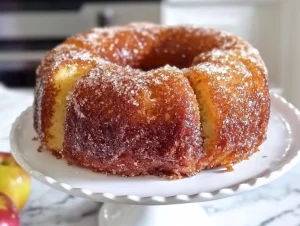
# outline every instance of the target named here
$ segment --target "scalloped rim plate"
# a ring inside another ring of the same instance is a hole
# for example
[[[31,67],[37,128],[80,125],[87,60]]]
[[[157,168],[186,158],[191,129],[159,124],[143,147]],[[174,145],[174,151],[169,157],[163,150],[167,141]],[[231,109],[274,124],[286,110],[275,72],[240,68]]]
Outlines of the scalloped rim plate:
[[[209,201],[226,197],[250,190],[263,185],[279,177],[288,171],[300,161],[300,140],[298,141],[297,136],[300,132],[300,112],[283,98],[276,94],[271,94],[271,115],[268,132],[268,139],[260,146],[261,151],[253,155],[250,160],[244,161],[234,166],[235,171],[229,172],[214,170],[210,170],[199,173],[193,177],[174,181],[170,181],[152,176],[129,178],[125,178],[113,175],[105,175],[74,166],[68,166],[65,160],[57,160],[47,151],[37,152],[40,142],[31,140],[36,134],[33,128],[33,110],[31,106],[21,114],[16,120],[12,126],[10,138],[11,151],[17,162],[36,179],[54,188],[68,193],[72,195],[91,199],[91,200],[103,202],[113,202],[131,204],[141,204],[154,205],[197,202]]]

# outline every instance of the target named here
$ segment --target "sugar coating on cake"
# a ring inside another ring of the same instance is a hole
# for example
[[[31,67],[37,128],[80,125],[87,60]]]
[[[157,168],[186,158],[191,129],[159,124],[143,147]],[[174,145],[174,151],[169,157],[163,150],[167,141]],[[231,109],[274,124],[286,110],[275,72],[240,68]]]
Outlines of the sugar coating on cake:
[[[180,70],[169,66],[146,73],[130,68],[117,67],[111,70],[104,66],[99,66],[89,72],[87,76],[77,82],[74,90],[68,97],[66,128],[65,140],[63,154],[67,159],[71,159],[72,163],[79,164],[101,172],[117,173],[123,175],[143,175],[152,172],[156,174],[168,173],[173,176],[194,174],[198,160],[202,154],[202,140],[200,132],[199,113],[193,93],[188,81]],[[81,156],[80,163],[75,156]],[[90,130],[85,130],[87,125]]]
[[[267,69],[257,50],[244,40],[227,32],[193,26],[163,26],[147,23],[133,23],[128,25],[105,28],[96,28],[74,35],[48,53],[37,70],[37,81],[34,118],[35,128],[43,145],[54,152],[62,155],[69,163],[88,168],[98,172],[116,174],[124,176],[156,175],[174,179],[192,175],[204,169],[220,166],[228,167],[251,156],[265,139],[270,112],[270,99],[268,85]]]

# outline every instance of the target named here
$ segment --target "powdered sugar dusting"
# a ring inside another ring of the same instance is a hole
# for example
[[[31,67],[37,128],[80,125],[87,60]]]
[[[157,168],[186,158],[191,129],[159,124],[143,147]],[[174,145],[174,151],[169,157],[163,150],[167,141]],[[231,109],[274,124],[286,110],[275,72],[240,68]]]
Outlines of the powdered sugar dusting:
[[[227,65],[225,65],[221,66],[217,65],[207,62],[208,63],[203,63],[196,66],[195,69],[201,71],[205,72],[208,75],[212,75],[217,73],[219,74],[216,79],[218,80],[222,79],[224,74],[228,73],[228,70],[231,68]]]

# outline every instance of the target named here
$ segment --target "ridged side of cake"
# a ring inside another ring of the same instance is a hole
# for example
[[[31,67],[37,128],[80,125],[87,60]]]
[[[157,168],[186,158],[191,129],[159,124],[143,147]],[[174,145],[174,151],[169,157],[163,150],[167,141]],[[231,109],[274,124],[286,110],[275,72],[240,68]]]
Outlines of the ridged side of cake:
[[[152,174],[178,178],[182,176],[190,176],[203,169],[221,166],[229,167],[233,164],[249,157],[256,151],[265,138],[270,112],[270,100],[266,68],[257,51],[248,43],[230,33],[191,26],[162,26],[151,24],[138,23],[120,27],[104,28],[95,28],[73,36],[47,54],[38,69],[34,108],[34,125],[43,146],[57,153],[62,153],[70,164],[75,164],[101,172],[112,173],[128,176]]]
[[[257,52],[244,52],[237,50],[229,51],[214,51],[208,54],[203,54],[194,61],[195,66],[186,71],[186,75],[195,92],[198,102],[200,111],[202,130],[202,135],[204,139],[204,151],[206,158],[200,159],[199,164],[201,168],[212,168],[220,165],[229,167],[233,164],[247,158],[257,151],[260,144],[265,140],[267,125],[269,120],[270,104],[267,75],[266,70]]]
[[[62,146],[64,135],[64,125],[66,110],[66,97],[74,85],[78,78],[84,75],[101,60],[92,55],[91,53],[72,44],[62,44],[50,52],[46,56],[37,70],[37,80],[35,97],[34,125],[36,130],[43,145],[44,146],[54,152],[59,152],[62,150]]]

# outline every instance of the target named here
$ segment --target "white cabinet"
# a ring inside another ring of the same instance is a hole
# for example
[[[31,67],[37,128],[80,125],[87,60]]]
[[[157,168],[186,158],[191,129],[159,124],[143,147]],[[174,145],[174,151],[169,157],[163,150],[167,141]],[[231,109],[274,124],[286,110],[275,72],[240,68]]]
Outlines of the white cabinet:
[[[163,8],[162,20],[164,24],[174,25],[179,24],[197,24],[206,27],[210,27],[228,31],[240,36],[249,41],[254,40],[255,31],[254,29],[256,21],[255,18],[255,9],[252,5],[242,6],[210,5],[196,5],[194,4],[185,6],[183,3],[178,5],[165,5]]]

